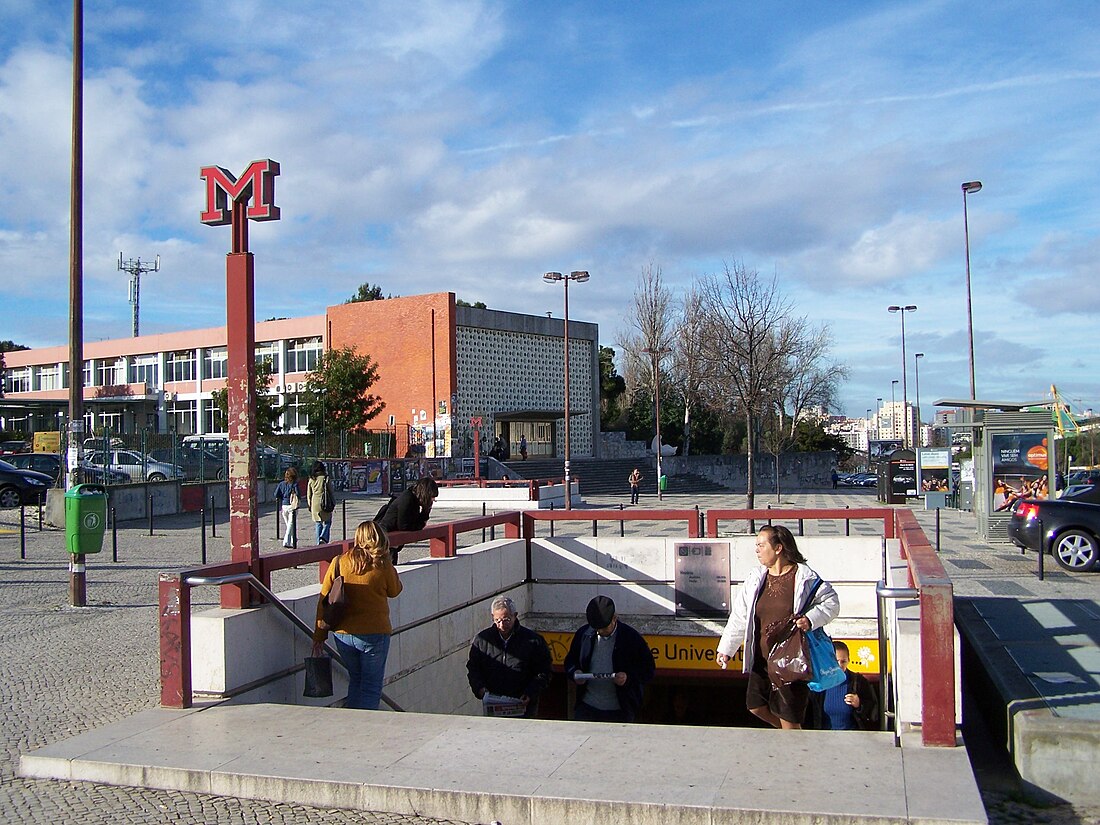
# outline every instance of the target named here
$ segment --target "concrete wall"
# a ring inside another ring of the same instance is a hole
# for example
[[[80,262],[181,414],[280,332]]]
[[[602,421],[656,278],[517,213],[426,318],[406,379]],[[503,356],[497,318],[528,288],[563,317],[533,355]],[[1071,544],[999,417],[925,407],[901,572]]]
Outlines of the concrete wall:
[[[149,518],[149,496],[152,495],[153,517],[174,515],[184,511],[183,500],[183,483],[176,481],[112,485],[108,487],[108,510],[113,507],[118,521],[124,521]],[[51,488],[47,493],[44,520],[54,527],[65,528],[64,496],[65,489]],[[213,496],[216,508],[223,511],[228,507],[228,482],[206,482],[205,487],[204,502]],[[256,485],[258,505],[269,501],[277,483],[258,478]],[[186,487],[198,487],[194,483]]]
[[[670,476],[692,474],[701,476],[738,492],[744,492],[747,486],[747,456],[740,454],[730,455],[711,455],[673,456],[662,458],[662,470]],[[780,485],[782,490],[806,489],[831,487],[831,474],[836,465],[836,457],[834,453],[826,451],[810,453],[788,453],[780,455]],[[761,453],[756,456],[756,493],[766,492],[775,490],[775,457],[768,453]]]
[[[442,486],[434,508],[467,508],[484,504],[488,512],[505,511],[520,511],[534,509],[562,509],[565,502],[565,490],[563,484],[539,486],[537,490],[537,501],[530,500],[528,487],[460,487]],[[571,482],[573,495],[572,502],[575,506],[585,503],[580,493],[579,482]]]

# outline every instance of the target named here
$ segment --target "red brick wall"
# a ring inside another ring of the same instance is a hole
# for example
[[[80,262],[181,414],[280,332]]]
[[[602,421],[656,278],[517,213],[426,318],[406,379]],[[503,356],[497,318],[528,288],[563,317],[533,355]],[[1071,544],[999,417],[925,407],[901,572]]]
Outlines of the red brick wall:
[[[455,312],[455,294],[447,292],[377,301],[350,303],[327,308],[326,348],[351,347],[361,354],[368,354],[378,365],[379,379],[371,391],[387,403],[384,411],[367,425],[372,428],[384,427],[391,413],[399,424],[410,422],[412,409],[428,411],[428,419],[432,420],[432,310],[435,309],[435,398],[447,402],[447,412],[451,413],[451,397],[457,390]]]

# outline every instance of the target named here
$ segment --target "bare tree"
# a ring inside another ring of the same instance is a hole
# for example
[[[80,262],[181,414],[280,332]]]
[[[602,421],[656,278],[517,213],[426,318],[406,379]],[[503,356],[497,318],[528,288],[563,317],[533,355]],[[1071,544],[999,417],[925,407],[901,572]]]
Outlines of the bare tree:
[[[649,263],[640,273],[634,295],[634,299],[626,318],[628,330],[619,342],[623,352],[623,373],[627,383],[627,393],[631,398],[636,388],[645,387],[657,392],[656,382],[661,374],[661,364],[665,356],[672,352],[673,300],[670,291],[664,286],[660,267]]]
[[[740,413],[746,421],[747,437],[747,503],[750,510],[755,504],[755,463],[761,416],[775,396],[777,384],[793,341],[797,339],[800,323],[791,321],[791,302],[781,294],[775,277],[765,279],[739,262],[732,267],[727,264],[722,275],[707,277],[701,284],[702,301],[706,311],[704,338],[710,344],[701,354],[706,373],[705,390],[715,408]]]
[[[672,339],[672,361],[673,367],[671,381],[679,390],[684,406],[682,455],[688,455],[690,450],[692,413],[702,402],[705,377],[704,350],[705,344],[704,331],[706,327],[705,309],[702,290],[693,282],[686,290],[680,303],[679,312]]]

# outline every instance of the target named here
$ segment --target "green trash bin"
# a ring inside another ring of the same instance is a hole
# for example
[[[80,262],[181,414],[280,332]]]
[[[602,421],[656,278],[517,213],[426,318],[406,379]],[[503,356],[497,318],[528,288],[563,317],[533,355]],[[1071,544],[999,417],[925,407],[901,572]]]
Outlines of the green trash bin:
[[[107,496],[105,488],[98,484],[80,484],[73,487],[65,493],[65,520],[66,548],[71,555],[101,553],[106,523]]]
[[[668,485],[668,478],[667,474],[662,474],[659,478],[659,488],[661,492],[667,491]]]

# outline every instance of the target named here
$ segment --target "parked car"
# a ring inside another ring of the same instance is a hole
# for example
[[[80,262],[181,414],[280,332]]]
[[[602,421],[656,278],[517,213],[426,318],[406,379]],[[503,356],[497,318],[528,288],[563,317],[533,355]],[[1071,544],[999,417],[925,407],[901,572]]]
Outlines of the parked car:
[[[1061,494],[1058,500],[1065,501],[1080,501],[1095,504],[1100,504],[1100,484],[1077,484],[1067,487]]]
[[[1072,572],[1092,571],[1100,560],[1100,505],[1078,500],[1023,499],[1015,505],[1008,526],[1008,537],[1017,547],[1051,554],[1060,567]]]
[[[135,451],[125,450],[111,450],[107,452],[100,450],[94,450],[87,454],[88,463],[125,473],[131,481],[146,481],[154,482],[172,479],[182,479],[185,475],[181,466],[159,461]]]
[[[27,450],[26,442],[19,440],[10,440],[6,441],[0,441],[0,455],[4,455],[22,453]]]
[[[300,466],[300,459],[295,456],[281,453],[272,447],[257,442],[257,468],[262,475],[269,478],[281,478],[286,469]],[[182,445],[204,450],[214,456],[227,467],[229,439],[226,434],[208,434],[206,435],[192,435],[184,438]]]
[[[46,490],[54,484],[50,476],[33,470],[22,469],[0,459],[0,508],[13,508],[23,504],[37,504],[44,499]]]
[[[53,480],[54,485],[59,484],[62,463],[59,455],[52,453],[22,453],[5,456],[4,460],[21,469],[29,469],[49,475]],[[130,479],[126,473],[116,470],[108,469],[104,480],[104,467],[96,466],[84,461],[81,465],[83,479],[87,482],[113,484],[129,483]]]
[[[842,478],[837,482],[841,485],[848,486],[872,487],[877,485],[877,478],[876,474],[867,472],[858,472]]]
[[[163,462],[177,464],[183,468],[185,477],[189,480],[225,480],[227,476],[227,462],[208,450],[200,449],[198,444],[185,442],[175,449],[171,448],[155,449],[150,452],[151,457]]]

